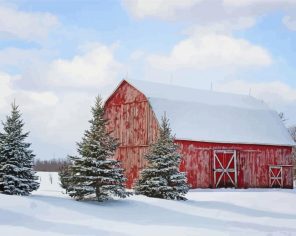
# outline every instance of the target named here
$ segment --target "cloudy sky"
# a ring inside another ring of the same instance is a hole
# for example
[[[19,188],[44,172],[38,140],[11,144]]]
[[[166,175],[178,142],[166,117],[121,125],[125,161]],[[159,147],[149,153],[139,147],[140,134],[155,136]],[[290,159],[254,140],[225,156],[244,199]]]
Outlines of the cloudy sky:
[[[0,119],[3,120],[10,111],[10,103],[15,99],[20,106],[26,125],[26,130],[31,130],[30,139],[38,158],[45,159],[56,157],[60,158],[75,152],[75,142],[80,140],[84,130],[89,126],[87,122],[90,117],[90,108],[96,95],[108,96],[118,82],[125,77],[136,79],[156,81],[205,89],[210,89],[212,83],[214,90],[248,94],[265,101],[271,108],[284,113],[288,119],[287,125],[296,124],[296,0],[125,0],[71,0],[23,0],[15,1],[0,1]]]

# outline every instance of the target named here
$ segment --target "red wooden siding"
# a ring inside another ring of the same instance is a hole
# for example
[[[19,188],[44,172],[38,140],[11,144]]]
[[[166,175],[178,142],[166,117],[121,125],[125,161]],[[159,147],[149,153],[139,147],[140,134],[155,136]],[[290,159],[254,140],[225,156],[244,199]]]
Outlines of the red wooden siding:
[[[269,187],[269,165],[283,165],[283,187],[291,188],[293,184],[292,177],[292,161],[291,154],[292,148],[279,146],[257,145],[233,144],[224,144],[192,141],[176,140],[176,143],[180,145],[180,152],[183,158],[180,168],[182,171],[186,171],[189,184],[194,188],[210,188],[214,187],[213,164],[214,150],[236,150],[237,188],[262,187]],[[158,123],[154,114],[145,95],[130,85],[124,80],[117,89],[105,103],[105,112],[106,116],[109,120],[108,129],[114,137],[119,139],[120,145],[116,153],[115,158],[121,160],[127,179],[127,187],[131,188],[135,180],[138,178],[139,172],[146,164],[144,157],[149,145],[156,140],[158,132]]]
[[[122,161],[123,167],[125,171],[127,179],[127,186],[132,187],[134,180],[138,178],[139,171],[144,167],[146,163],[143,155],[147,152],[148,146],[156,140],[158,131],[158,124],[153,112],[145,96],[127,83],[123,83],[117,90],[108,100],[105,105],[105,112],[106,116],[109,120],[108,128],[114,137],[118,138],[120,145],[116,153],[115,158]]]
[[[176,140],[180,147],[180,151],[184,160],[181,166],[181,170],[186,171],[189,182],[192,186],[192,188],[209,188],[213,187],[213,156],[214,150],[236,150],[237,156],[237,188],[265,187],[269,187],[269,165],[284,165],[283,170],[283,186],[287,188],[292,188],[293,184],[292,177],[292,168],[285,165],[292,165],[291,151],[291,147],[272,146],[264,145],[229,144],[223,144],[202,142],[190,141]]]

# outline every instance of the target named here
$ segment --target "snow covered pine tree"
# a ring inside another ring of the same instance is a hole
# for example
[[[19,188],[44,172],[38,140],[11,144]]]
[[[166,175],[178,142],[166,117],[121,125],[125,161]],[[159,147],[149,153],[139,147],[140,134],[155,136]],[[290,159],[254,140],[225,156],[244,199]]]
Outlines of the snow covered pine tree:
[[[127,197],[130,193],[126,192],[124,184],[125,180],[122,167],[120,169],[120,162],[113,158],[116,149],[118,145],[117,140],[110,136],[106,130],[107,121],[104,117],[104,111],[101,98],[97,96],[95,105],[92,109],[93,118],[89,121],[91,125],[89,130],[86,130],[81,142],[78,145],[78,156],[68,156],[72,162],[70,166],[70,173],[69,187],[67,190],[70,196],[78,200],[87,199],[95,199],[99,201],[104,201],[109,199],[113,195],[122,198]]]
[[[151,197],[167,199],[185,200],[187,199],[183,196],[188,192],[189,188],[187,184],[187,179],[184,173],[179,171],[179,167],[181,160],[181,156],[177,151],[178,145],[174,143],[174,138],[171,134],[171,130],[169,126],[169,122],[165,115],[162,119],[161,126],[159,130],[159,136],[155,144],[152,144],[149,151],[145,157],[148,162],[147,167],[141,172],[140,177],[135,186],[135,193],[145,195]]]
[[[0,134],[0,191],[6,194],[15,195],[29,195],[33,190],[37,190],[39,188],[39,184],[35,175],[36,171],[33,171],[33,161],[35,156],[30,148],[31,143],[26,143],[25,140],[28,137],[29,133],[23,133],[23,128],[24,124],[21,119],[21,115],[17,107],[14,102],[12,105],[12,111],[10,116],[7,116],[6,121],[3,125],[3,133]]]
[[[66,194],[70,184],[70,177],[71,179],[70,172],[70,167],[69,160],[67,160],[67,162],[63,164],[60,168],[58,173],[60,180],[60,186],[64,189],[66,190]]]

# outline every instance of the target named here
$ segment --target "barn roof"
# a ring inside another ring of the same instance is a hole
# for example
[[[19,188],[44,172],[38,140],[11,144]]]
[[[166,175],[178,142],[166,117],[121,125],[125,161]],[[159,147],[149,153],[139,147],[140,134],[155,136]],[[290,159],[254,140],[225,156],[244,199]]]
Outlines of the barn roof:
[[[176,134],[176,139],[185,140],[225,143],[258,144],[273,145],[294,146],[295,144],[283,123],[276,112],[272,110],[262,101],[250,96],[210,91],[202,90],[138,80],[125,80],[130,84],[141,92],[147,97],[156,116],[159,122],[165,112],[169,119],[172,130]]]

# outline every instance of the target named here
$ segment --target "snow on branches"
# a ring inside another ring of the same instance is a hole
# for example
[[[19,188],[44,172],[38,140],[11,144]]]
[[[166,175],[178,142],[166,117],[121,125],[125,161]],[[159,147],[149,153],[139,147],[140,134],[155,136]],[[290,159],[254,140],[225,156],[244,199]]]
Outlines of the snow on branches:
[[[93,118],[89,121],[90,125],[89,130],[86,130],[81,142],[78,143],[78,156],[69,156],[69,160],[73,163],[69,166],[68,173],[63,173],[62,182],[67,179],[66,183],[67,187],[66,189],[70,196],[78,200],[89,199],[95,199],[99,201],[103,201],[107,200],[112,196],[124,198],[131,194],[125,191],[124,181],[126,180],[123,174],[123,170],[120,166],[120,162],[114,159],[114,154],[118,145],[117,140],[110,136],[106,129],[107,120],[104,117],[104,111],[101,98],[97,96],[95,105],[92,109]]]
[[[35,175],[35,171],[33,171],[33,165],[35,156],[30,148],[31,144],[24,141],[30,133],[23,133],[23,128],[24,124],[21,118],[21,114],[14,102],[12,105],[12,110],[10,116],[7,116],[6,121],[7,122],[3,122],[3,131],[0,135],[0,191],[6,194],[15,195],[29,195],[33,190],[37,190],[39,188],[39,184]]]
[[[181,200],[185,200],[187,199],[183,196],[188,192],[189,188],[187,184],[187,179],[184,173],[179,171],[179,167],[181,160],[181,156],[177,151],[178,145],[174,143],[174,138],[171,134],[171,130],[169,126],[169,122],[165,115],[162,119],[161,126],[159,130],[159,135],[158,139],[155,144],[152,144],[149,151],[145,157],[148,162],[148,166],[141,172],[140,178],[137,182],[135,188],[136,194],[142,194],[150,197]]]

